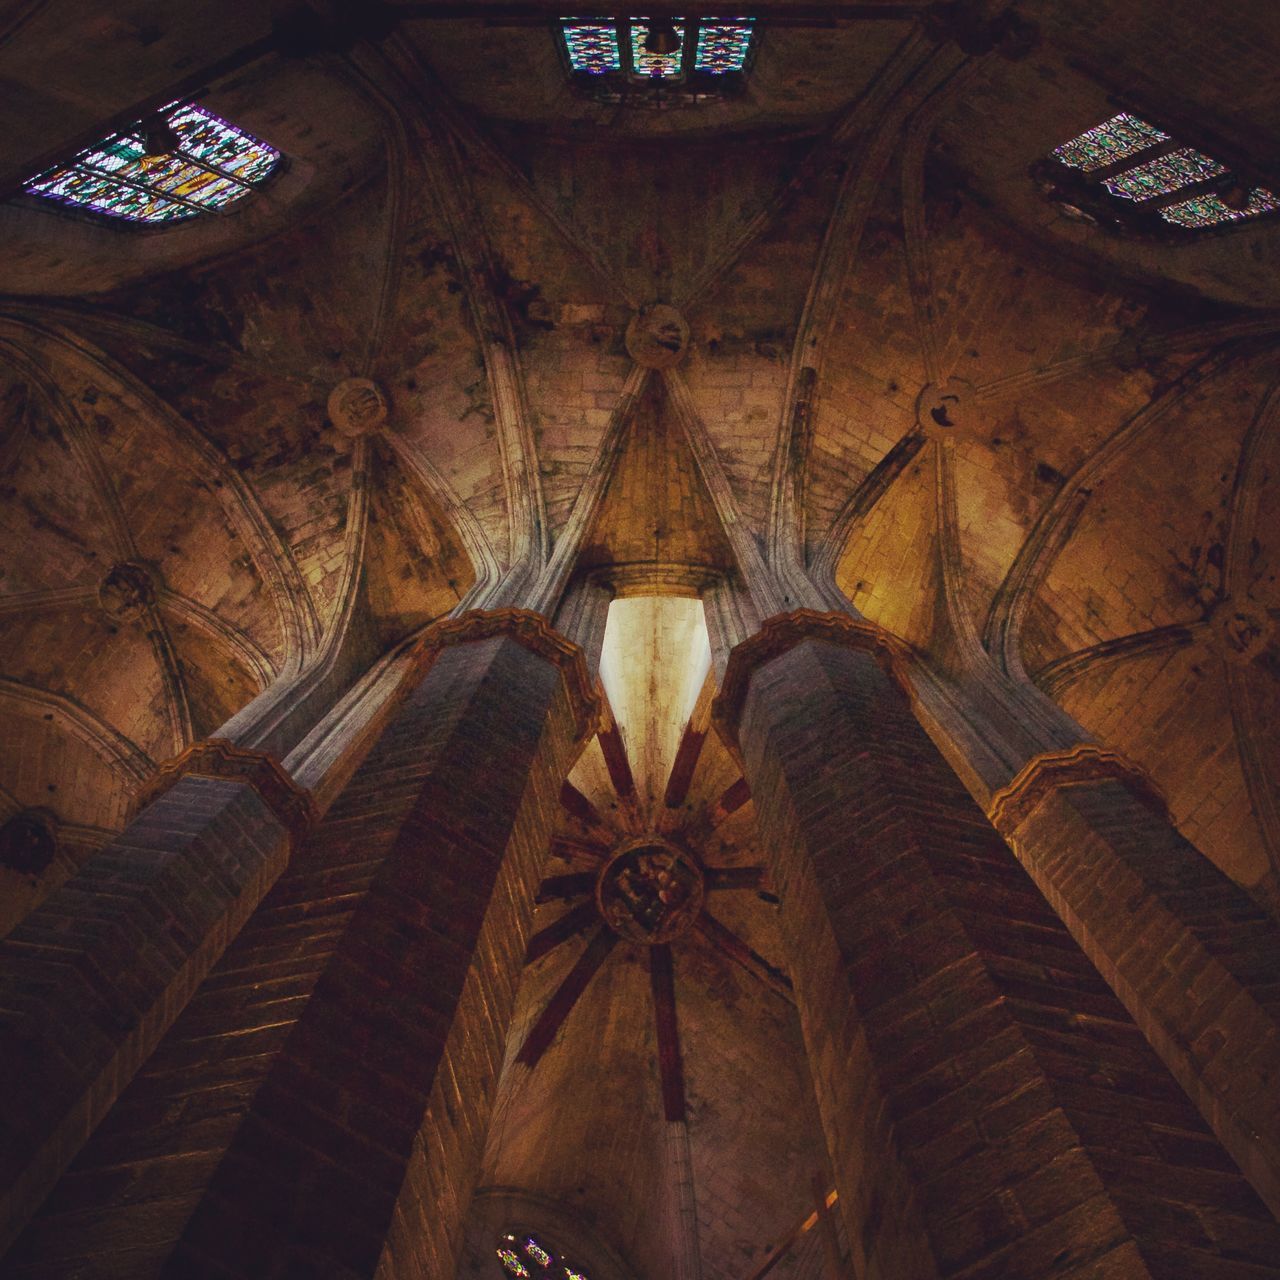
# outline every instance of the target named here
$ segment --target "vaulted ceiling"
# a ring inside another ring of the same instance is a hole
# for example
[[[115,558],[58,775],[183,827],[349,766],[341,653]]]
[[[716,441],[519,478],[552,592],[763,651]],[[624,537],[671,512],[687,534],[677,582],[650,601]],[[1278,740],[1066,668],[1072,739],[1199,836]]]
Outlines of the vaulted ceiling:
[[[1255,886],[1280,866],[1280,656],[1268,633],[1280,611],[1280,400],[1280,223],[1263,223],[1170,246],[1116,237],[1064,217],[1027,174],[1036,159],[1123,105],[1140,107],[1280,189],[1274,164],[1280,29],[1265,3],[1213,24],[1191,0],[1034,0],[1018,7],[1040,34],[1027,57],[967,54],[915,5],[761,5],[763,43],[743,97],[660,111],[588,102],[567,85],[542,5],[414,6],[384,42],[278,53],[267,6],[31,0],[0,25],[0,173],[9,185],[173,92],[188,92],[284,151],[288,172],[240,212],[148,234],[96,224],[17,196],[0,208],[0,533],[0,810],[48,809],[63,833],[58,864],[39,885],[12,878],[17,914],[124,823],[130,797],[158,762],[219,727],[263,689],[341,643],[347,678],[463,599],[478,599],[513,562],[579,538],[584,564],[631,566],[650,589],[688,596],[705,577],[766,554],[787,478],[809,567],[832,574],[856,608],[950,670],[977,644],[1014,677],[1028,676],[1090,731],[1150,769],[1185,832],[1234,878]],[[490,1150],[491,1180],[576,1204],[643,1276],[663,1274],[628,1180],[662,1155],[658,1130],[600,1137],[622,1106],[659,1115],[644,969],[620,953],[585,993],[521,1097],[507,1100],[509,1146]],[[707,1276],[739,1277],[810,1206],[809,1169],[760,1168],[802,1093],[794,1014],[776,990],[699,935],[675,958],[700,1188],[751,1167],[754,1184],[715,1192],[771,1206],[744,1220],[699,1203]],[[666,755],[640,741],[678,742],[685,723],[674,640],[633,645],[633,702],[670,710],[628,743],[636,775],[665,781]],[[668,371],[637,366],[625,339],[635,309],[658,300],[679,306],[691,330],[686,356]],[[375,378],[391,404],[384,430],[352,439],[328,419],[329,391],[345,377]],[[749,804],[696,828],[708,863],[759,863]],[[725,897],[726,925],[771,966],[783,963],[767,902]],[[711,813],[735,779],[732,760],[709,738],[680,821]],[[574,776],[613,838],[625,833],[614,780],[594,745]],[[581,939],[532,964],[521,1009],[535,1014],[563,978]],[[584,1104],[579,1054],[602,1035],[618,1071],[593,1104]],[[815,1127],[792,1131],[796,1161],[822,1162]],[[756,1119],[736,1124],[716,1098],[756,1098]],[[558,850],[590,836],[566,810]],[[793,467],[790,428],[806,422]],[[566,907],[549,899],[540,928]]]

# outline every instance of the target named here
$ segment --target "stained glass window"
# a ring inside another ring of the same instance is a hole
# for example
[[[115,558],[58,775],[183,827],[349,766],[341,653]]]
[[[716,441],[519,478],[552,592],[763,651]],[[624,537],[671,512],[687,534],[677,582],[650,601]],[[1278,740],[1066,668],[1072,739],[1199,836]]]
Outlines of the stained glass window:
[[[1216,194],[1204,195],[1161,208],[1159,215],[1169,223],[1186,228],[1197,229],[1238,221],[1280,209],[1280,198],[1268,189],[1257,187],[1250,192],[1247,205],[1242,209],[1232,209]]]
[[[697,93],[722,92],[726,84],[745,73],[758,35],[755,18],[726,16],[695,19],[676,18],[664,20],[674,37],[675,47],[661,52],[646,48],[656,21],[644,16],[612,18],[578,15],[558,19],[571,72],[602,85],[622,85],[639,81],[657,85],[684,83]],[[723,82],[718,89],[713,86],[717,78]]]
[[[562,20],[564,37],[572,69],[577,72],[593,75],[606,75],[621,71],[621,59],[616,25],[611,22],[574,19]]]
[[[508,1232],[499,1237],[496,1253],[506,1275],[521,1280],[588,1280],[587,1275],[573,1267],[543,1241],[528,1233],[515,1234]]]
[[[1167,141],[1169,136],[1154,126],[1128,113],[1122,113],[1054,149],[1053,155],[1063,163],[1071,167],[1089,171],[1115,163],[1161,142]]]
[[[536,1239],[529,1237],[525,1241],[525,1251],[532,1259],[544,1268],[550,1266],[553,1260],[551,1254],[539,1244]]]
[[[636,74],[649,78],[674,79],[680,76],[683,64],[685,33],[683,19],[677,18],[672,24],[677,40],[677,48],[669,54],[653,53],[645,49],[645,42],[649,35],[649,18],[631,19],[630,30],[632,63]]]
[[[26,192],[131,222],[165,224],[204,213],[224,211],[247,196],[276,170],[281,158],[277,150],[198,105],[174,103],[163,109],[149,125],[140,122],[79,153],[71,160],[27,181]]]
[[[1175,191],[1184,186],[1223,174],[1227,171],[1226,167],[1199,151],[1184,147],[1126,170],[1104,181],[1103,185],[1115,195],[1131,200],[1144,200]]]
[[[504,1247],[497,1250],[497,1254],[504,1268],[510,1275],[518,1277],[529,1277],[531,1273],[514,1250],[508,1247]]]
[[[749,17],[734,18],[706,18],[701,21],[695,58],[695,70],[714,75],[740,72],[744,70],[752,39],[754,19]]]
[[[1202,151],[1180,144],[1162,129],[1124,111],[1053,150],[1052,159],[1079,174],[1063,179],[1061,167],[1048,177],[1054,196],[1068,209],[1090,209],[1092,219],[1117,227],[1148,232],[1161,226],[1195,230],[1234,223],[1280,210],[1280,197],[1264,187],[1248,187],[1227,165]]]

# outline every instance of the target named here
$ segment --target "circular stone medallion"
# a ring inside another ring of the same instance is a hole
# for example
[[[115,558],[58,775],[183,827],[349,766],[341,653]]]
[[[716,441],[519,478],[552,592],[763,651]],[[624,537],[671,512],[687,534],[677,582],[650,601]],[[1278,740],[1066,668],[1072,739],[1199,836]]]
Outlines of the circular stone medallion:
[[[52,861],[57,851],[57,839],[54,822],[46,810],[23,810],[15,814],[0,827],[0,864],[34,880],[39,878]]]
[[[156,600],[156,585],[149,568],[134,562],[122,562],[112,566],[99,585],[98,594],[100,606],[110,617],[121,620],[136,618]]]
[[[628,841],[620,847],[602,869],[596,885],[596,899],[601,916],[614,931],[626,939],[648,945],[664,944],[687,931],[700,913],[705,893],[704,877],[693,859],[673,844],[654,834]]]
[[[661,369],[673,367],[683,358],[689,339],[689,327],[681,313],[669,304],[656,303],[641,308],[632,318],[626,331],[625,341],[628,352],[636,363],[646,368]]]
[[[969,414],[969,403],[973,389],[971,384],[962,379],[950,378],[940,384],[928,383],[918,397],[916,411],[918,425],[928,435],[935,438],[957,435],[957,429],[966,425]]]
[[[330,420],[339,432],[351,438],[379,429],[388,417],[388,406],[384,393],[377,383],[369,379],[357,377],[347,379],[337,384],[330,393],[327,406]]]
[[[1212,618],[1217,628],[1221,650],[1227,661],[1241,665],[1250,663],[1267,649],[1274,637],[1276,628],[1266,608],[1253,599],[1226,599],[1213,611]]]

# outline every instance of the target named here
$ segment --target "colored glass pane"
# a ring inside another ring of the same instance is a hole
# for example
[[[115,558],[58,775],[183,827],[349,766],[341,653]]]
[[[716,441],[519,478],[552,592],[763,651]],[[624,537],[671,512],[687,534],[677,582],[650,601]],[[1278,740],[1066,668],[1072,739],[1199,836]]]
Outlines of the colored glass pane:
[[[1175,225],[1191,229],[1204,228],[1231,222],[1236,222],[1280,209],[1280,200],[1276,194],[1265,188],[1254,188],[1251,192],[1249,201],[1245,209],[1232,209],[1215,194],[1202,195],[1166,207],[1160,210],[1162,218]]]
[[[754,19],[747,17],[734,18],[705,18],[700,24],[694,70],[715,75],[739,72],[743,70],[752,40]]]
[[[615,73],[621,70],[621,59],[616,26],[611,23],[568,18],[562,20],[564,39],[573,71],[594,75]]]
[[[279,152],[200,107],[185,104],[168,115],[169,122],[180,140],[180,152],[248,184],[259,183],[273,171],[279,159]]]
[[[525,1239],[525,1253],[543,1268],[550,1266],[553,1260],[552,1256],[533,1236]]]
[[[673,25],[677,39],[677,49],[669,54],[657,54],[647,51],[644,46],[649,33],[649,19],[641,17],[631,19],[631,49],[633,68],[638,75],[655,79],[678,79],[682,70],[685,36],[684,19],[676,18]]]
[[[1141,201],[1172,192],[1190,184],[1220,175],[1226,171],[1225,166],[1193,148],[1181,148],[1168,154],[1135,166],[1104,181],[1103,185],[1113,194],[1122,198]]]
[[[279,152],[199,106],[173,104],[161,112],[177,143],[175,150],[149,155],[141,124],[107,138],[62,165],[31,179],[24,188],[30,193],[133,222],[163,223],[194,216],[200,212],[224,209],[247,196],[254,186],[272,173],[280,160]]]
[[[1152,125],[1128,113],[1122,113],[1054,149],[1053,155],[1063,163],[1071,167],[1089,171],[1100,168],[1126,158],[1159,143],[1169,141],[1169,135]]]
[[[517,1277],[530,1277],[531,1273],[512,1248],[505,1247],[497,1249],[497,1255],[507,1273]]]
[[[105,175],[82,169],[65,169],[42,177],[27,185],[28,192],[58,200],[71,205],[95,209],[133,220],[160,223],[188,217],[193,213],[185,206],[162,198],[144,189]]]
[[[97,147],[89,149],[78,158],[82,163],[93,166],[97,170],[115,173],[127,171],[146,156],[145,145],[141,137],[130,135],[121,135],[105,141]]]

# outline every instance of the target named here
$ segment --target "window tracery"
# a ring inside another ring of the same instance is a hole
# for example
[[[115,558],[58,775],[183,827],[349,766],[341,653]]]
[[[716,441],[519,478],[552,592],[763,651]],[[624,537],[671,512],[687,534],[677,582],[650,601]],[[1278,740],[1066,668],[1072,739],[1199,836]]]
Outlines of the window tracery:
[[[560,18],[560,34],[571,74],[582,86],[594,91],[620,89],[628,85],[680,85],[697,93],[713,92],[738,83],[749,68],[758,36],[754,17],[731,17],[675,18],[667,24],[640,15],[621,18],[570,16]],[[655,29],[662,37],[655,40]]]
[[[1265,187],[1248,185],[1223,162],[1179,141],[1160,128],[1128,112],[1122,112],[1057,147],[1039,171],[1052,197],[1072,214],[1119,229],[1135,232],[1177,232],[1226,226],[1280,210],[1280,197]]]
[[[164,107],[153,117],[108,136],[70,159],[27,180],[25,192],[88,212],[135,223],[161,225],[205,214],[225,212],[257,189],[278,170],[282,157],[277,150],[197,104],[176,102]]]

